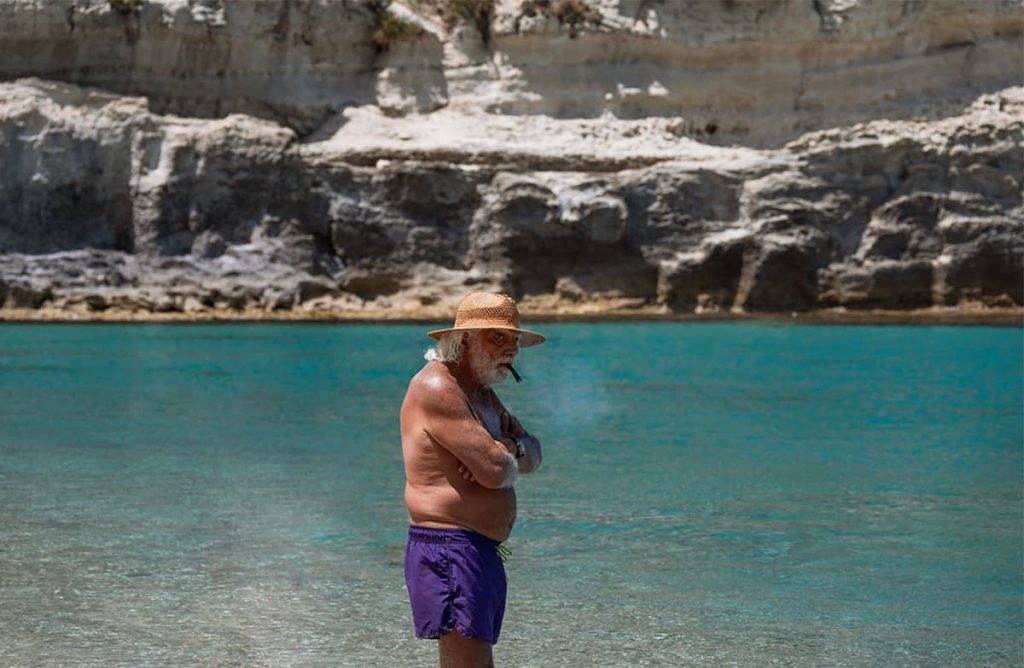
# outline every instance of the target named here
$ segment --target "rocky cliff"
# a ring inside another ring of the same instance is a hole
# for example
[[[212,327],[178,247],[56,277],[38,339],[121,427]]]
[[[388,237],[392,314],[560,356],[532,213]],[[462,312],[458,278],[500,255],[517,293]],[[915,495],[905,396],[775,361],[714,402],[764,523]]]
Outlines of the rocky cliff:
[[[465,290],[483,288],[510,292],[535,311],[591,313],[775,312],[976,306],[1014,308],[1024,304],[1024,87],[1022,1],[708,0],[499,1],[475,0],[10,0],[0,7],[0,153],[0,314],[28,309],[69,314],[274,312],[294,314],[445,315]]]

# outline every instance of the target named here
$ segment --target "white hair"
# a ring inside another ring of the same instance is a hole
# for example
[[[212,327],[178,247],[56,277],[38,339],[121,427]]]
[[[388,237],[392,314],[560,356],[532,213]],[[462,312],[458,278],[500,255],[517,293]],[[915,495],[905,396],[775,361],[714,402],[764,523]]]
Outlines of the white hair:
[[[430,362],[435,360],[448,363],[458,364],[461,360],[466,348],[464,342],[475,337],[479,334],[479,330],[456,330],[442,334],[436,346],[427,350],[423,358]]]

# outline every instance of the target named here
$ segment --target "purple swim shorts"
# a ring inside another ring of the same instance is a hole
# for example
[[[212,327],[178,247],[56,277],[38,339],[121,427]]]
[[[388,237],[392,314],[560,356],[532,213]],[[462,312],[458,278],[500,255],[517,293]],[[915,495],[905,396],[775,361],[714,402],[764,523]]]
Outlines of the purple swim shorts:
[[[504,614],[506,594],[506,578],[503,564],[497,549],[499,542],[469,530],[410,526],[405,558],[405,574],[416,637],[435,639],[456,629],[463,636],[483,640],[493,644],[497,642]]]

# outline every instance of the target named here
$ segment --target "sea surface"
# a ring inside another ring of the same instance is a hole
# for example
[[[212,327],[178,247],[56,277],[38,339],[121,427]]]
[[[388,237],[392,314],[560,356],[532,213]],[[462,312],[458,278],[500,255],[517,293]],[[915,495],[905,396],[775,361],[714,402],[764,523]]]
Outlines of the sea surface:
[[[544,444],[544,467],[519,481],[519,520],[508,544],[509,604],[495,659],[506,666],[1020,666],[1024,660],[1024,499],[1024,338],[1016,328],[806,326],[739,323],[632,323],[628,324],[536,324],[550,342],[523,351],[517,364],[525,382],[497,388],[507,405]],[[221,325],[1,325],[0,335],[0,666],[436,666],[436,643],[414,640],[401,569],[406,528],[398,412],[408,380],[422,364],[428,325],[225,324]]]

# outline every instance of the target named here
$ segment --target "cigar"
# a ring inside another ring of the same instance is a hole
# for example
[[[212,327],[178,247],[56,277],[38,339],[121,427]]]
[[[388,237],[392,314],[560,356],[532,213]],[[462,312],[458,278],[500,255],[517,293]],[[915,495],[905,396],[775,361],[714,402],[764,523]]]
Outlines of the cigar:
[[[521,383],[522,379],[520,375],[511,364],[504,364],[509,370],[517,383]]]

